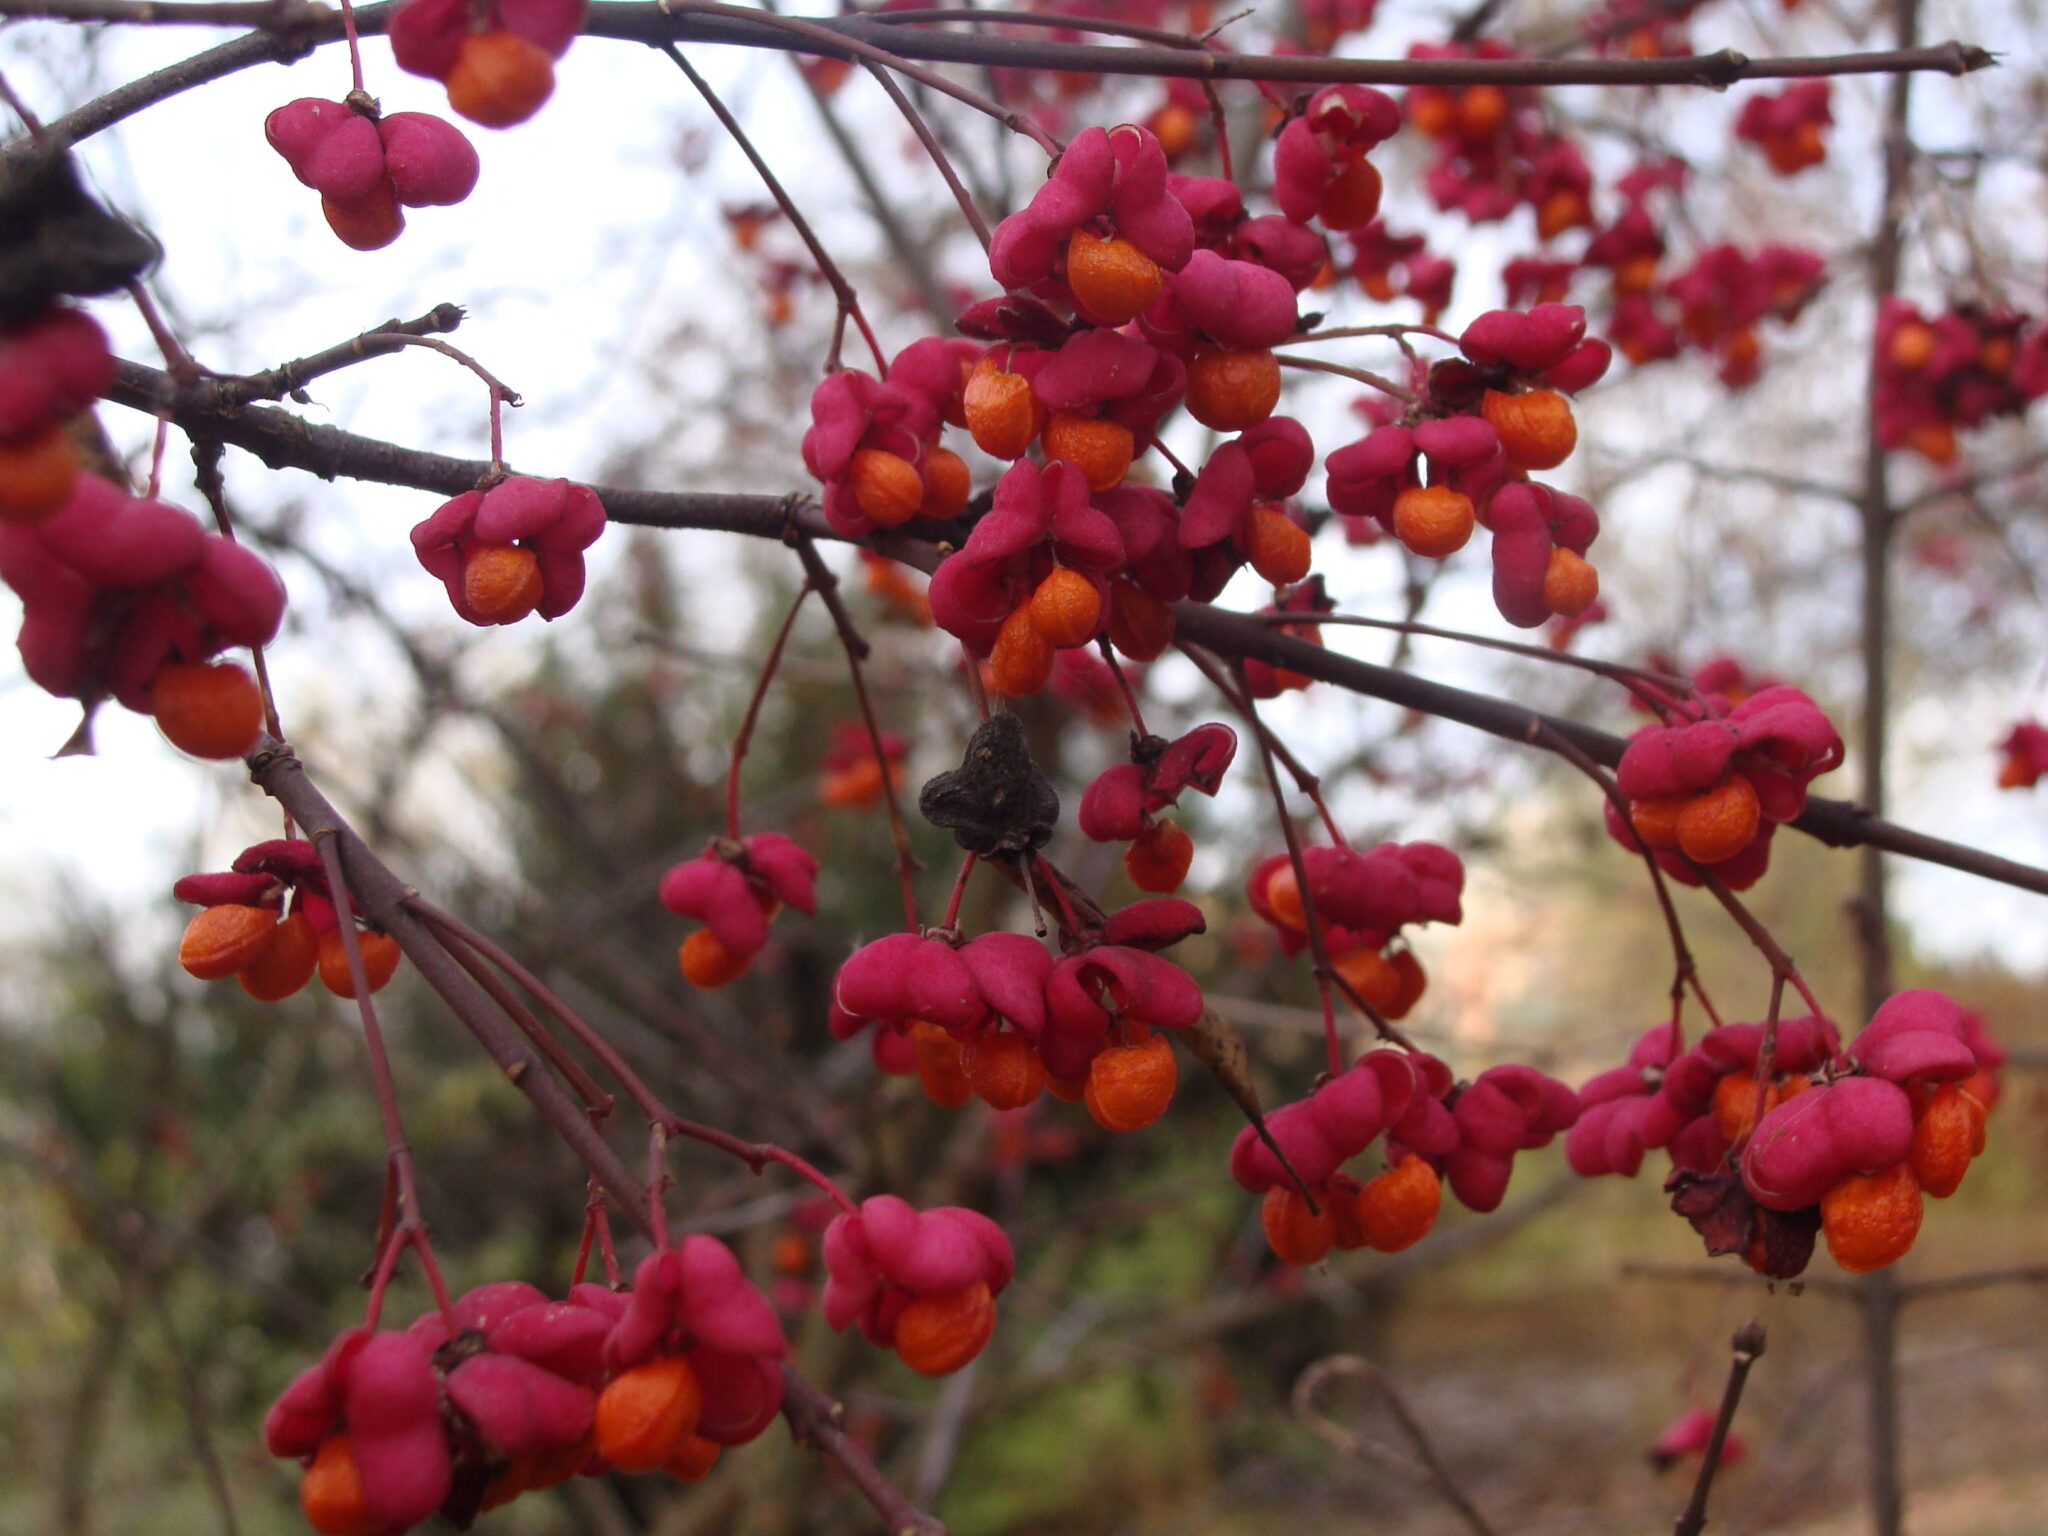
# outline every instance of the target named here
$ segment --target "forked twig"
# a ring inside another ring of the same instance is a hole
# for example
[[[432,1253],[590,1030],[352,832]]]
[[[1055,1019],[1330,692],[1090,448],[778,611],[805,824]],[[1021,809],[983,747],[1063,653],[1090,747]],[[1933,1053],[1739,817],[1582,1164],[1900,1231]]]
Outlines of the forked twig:
[[[1440,1495],[1458,1514],[1476,1536],[1498,1536],[1493,1526],[1451,1477],[1403,1395],[1382,1369],[1367,1359],[1354,1355],[1332,1355],[1314,1363],[1298,1378],[1290,1398],[1295,1415],[1342,1454],[1370,1460]],[[1364,1382],[1379,1395],[1417,1455],[1412,1458],[1352,1430],[1324,1414],[1317,1405],[1317,1395],[1324,1384],[1340,1377]]]

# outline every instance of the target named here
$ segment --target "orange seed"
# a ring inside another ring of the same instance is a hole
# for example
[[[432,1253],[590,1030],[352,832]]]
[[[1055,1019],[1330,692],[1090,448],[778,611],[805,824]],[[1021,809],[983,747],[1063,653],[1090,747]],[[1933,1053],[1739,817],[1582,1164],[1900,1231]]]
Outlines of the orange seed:
[[[535,609],[544,594],[537,555],[531,550],[517,545],[482,545],[472,550],[465,561],[463,573],[463,597],[468,606],[491,624],[507,624],[523,619]]]
[[[1908,1252],[1921,1224],[1923,1211],[1920,1189],[1909,1163],[1903,1162],[1874,1174],[1845,1176],[1821,1200],[1822,1229],[1830,1252],[1842,1269],[1852,1273],[1866,1273],[1889,1265]]]
[[[954,1291],[916,1296],[904,1307],[895,1324],[895,1350],[904,1363],[921,1374],[932,1376],[949,1374],[975,1359],[992,1336],[995,1312],[993,1297],[984,1281]]]
[[[1128,323],[1160,296],[1165,281],[1159,266],[1129,241],[1122,238],[1100,239],[1083,228],[1072,235],[1065,250],[1067,283],[1085,316],[1100,326],[1118,327]]]
[[[1449,486],[1412,486],[1398,493],[1393,508],[1393,527],[1396,538],[1413,553],[1428,558],[1445,558],[1467,544],[1477,520],[1471,498]]]
[[[235,663],[170,663],[162,666],[150,686],[149,706],[162,733],[173,745],[195,757],[219,760],[242,756],[254,746],[263,726],[262,696],[250,675]]]
[[[1214,351],[1197,356],[1188,366],[1185,404],[1189,414],[1202,424],[1227,433],[1245,430],[1270,416],[1279,399],[1281,382],[1279,364],[1270,351]]]
[[[688,1361],[681,1356],[661,1356],[621,1372],[607,1384],[597,1401],[594,1421],[598,1453],[617,1469],[631,1474],[659,1469],[679,1449],[685,1437],[694,1433],[702,1408],[702,1390]]]
[[[444,80],[450,107],[460,115],[484,127],[503,128],[528,120],[553,93],[553,65],[548,52],[522,35],[503,29],[472,33],[463,39],[454,66]]]
[[[200,980],[217,980],[233,974],[258,961],[272,945],[279,926],[277,912],[268,908],[229,903],[203,908],[189,921],[179,947],[179,963],[189,974]]]

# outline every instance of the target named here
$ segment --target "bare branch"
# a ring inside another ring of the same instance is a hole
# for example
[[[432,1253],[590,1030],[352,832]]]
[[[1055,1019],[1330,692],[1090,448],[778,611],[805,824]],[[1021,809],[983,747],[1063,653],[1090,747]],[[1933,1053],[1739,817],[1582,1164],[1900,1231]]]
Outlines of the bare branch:
[[[212,413],[160,371],[123,361],[107,399],[149,413],[166,408],[180,429],[246,449],[271,468],[299,468],[328,479],[347,477],[455,495],[473,488],[489,465],[416,450],[307,421],[277,408],[255,407],[232,413]],[[1254,658],[1368,696],[1525,744],[1547,726],[1603,766],[1613,767],[1627,743],[1596,728],[1334,652],[1286,634],[1256,617],[1185,601],[1175,607],[1180,636],[1226,658]],[[807,503],[793,513],[791,497],[756,493],[666,492],[593,485],[612,521],[631,525],[727,532],[783,540],[792,528],[820,540],[840,538]],[[1806,811],[1790,825],[1833,847],[1869,847],[1957,870],[2048,896],[2048,870],[1901,827],[1852,802],[1809,796]],[[895,558],[930,571],[940,558],[935,547],[900,530],[870,543]]]
[[[1688,1504],[1674,1524],[1674,1536],[1699,1536],[1707,1524],[1706,1505],[1721,1460],[1724,1444],[1751,1368],[1765,1350],[1765,1332],[1760,1322],[1753,1319],[1737,1331],[1731,1343],[1732,1357],[1726,1386]]]
[[[849,59],[868,58],[895,68],[916,61],[1138,76],[1317,84],[1692,85],[1720,89],[1742,80],[1929,71],[1958,76],[1991,66],[1996,58],[1983,47],[1957,42],[1914,48],[1826,56],[1752,59],[1735,51],[1671,58],[1381,60],[1233,54],[1182,48],[1106,46],[882,24],[858,16],[799,24],[735,8],[670,15],[644,4],[602,0],[589,8],[586,35],[658,46],[663,42],[721,44]],[[343,36],[341,17],[334,15],[316,30],[253,32],[131,82],[49,124],[50,133],[75,142],[183,91],[264,62],[287,62]],[[355,11],[360,34],[385,32],[394,6],[384,3]],[[0,16],[38,16],[44,0],[0,0]],[[928,70],[911,70],[913,76],[959,97],[965,89]]]

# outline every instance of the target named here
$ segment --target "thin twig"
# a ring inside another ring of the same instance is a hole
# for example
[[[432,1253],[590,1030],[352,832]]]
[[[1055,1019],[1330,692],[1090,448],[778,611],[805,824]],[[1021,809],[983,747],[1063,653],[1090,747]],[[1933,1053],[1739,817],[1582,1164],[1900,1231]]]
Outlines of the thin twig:
[[[389,1259],[404,1245],[414,1248],[443,1317],[452,1317],[452,1305],[433,1258],[417,1188],[410,1148],[401,1124],[390,1066],[355,925],[353,904],[336,841],[338,827],[328,822],[306,821],[306,835],[318,851],[343,948],[348,974],[366,1043],[378,1113],[386,1137],[386,1158],[397,1200],[397,1221],[390,1235],[387,1255],[380,1256],[380,1267],[387,1275]],[[371,1325],[382,1293],[382,1275],[370,1298]]]
[[[1265,743],[1289,772],[1299,791],[1307,797],[1315,808],[1334,846],[1347,848],[1348,842],[1321,793],[1321,778],[1305,766],[1280,736],[1261,722],[1257,728]],[[1176,650],[1194,665],[1240,715],[1245,715],[1248,695],[1240,692],[1236,680],[1215,660],[1197,648],[1176,642]]]
[[[1005,108],[998,102],[908,58],[858,38],[851,27],[838,31],[821,23],[757,11],[712,0],[657,0],[656,11],[675,17],[688,15],[736,20],[752,25],[764,26],[814,44],[822,43],[855,59],[894,70],[987,115],[1037,144],[1049,156],[1058,156],[1064,145],[1032,119]]]
[[[1638,837],[1636,846],[1648,871],[1666,928],[1674,959],[1674,974],[1670,990],[1674,1030],[1688,984],[1716,1028],[1722,1023],[1704,987],[1662,869],[1653,850]],[[1573,743],[1544,726],[1537,740],[1572,763],[1599,788],[1623,825],[1632,829],[1631,807],[1613,778]],[[1760,1085],[1768,1080],[1768,1065],[1761,1057],[1757,1076]]]
[[[1686,1506],[1674,1524],[1674,1536],[1700,1536],[1707,1523],[1706,1506],[1714,1479],[1720,1465],[1724,1445],[1751,1368],[1764,1352],[1766,1339],[1761,1323],[1753,1319],[1738,1330],[1731,1342],[1732,1356],[1728,1378],[1691,1495]]]
[[[871,649],[858,630],[840,592],[839,579],[822,558],[809,537],[798,534],[792,540],[811,588],[817,591],[828,610],[847,661],[854,693],[880,777],[907,931],[917,928],[915,876],[923,867],[914,852],[899,796],[898,775],[886,750],[881,729],[866,683],[862,664]]]
[[[1276,353],[1273,358],[1280,367],[1327,374],[1351,379],[1412,405],[1417,403],[1418,397],[1414,391],[1368,370],[1312,359]]]
[[[991,242],[989,227],[960,178],[945,149],[935,135],[929,123],[887,69],[871,60],[863,60],[864,65],[905,117],[953,196],[965,221],[985,250],[989,249]]]
[[[764,701],[805,601],[813,589],[808,579],[799,589],[773,639],[763,663],[731,749],[725,799],[725,836],[733,841],[740,838],[740,775]]]
[[[1314,1363],[1297,1380],[1290,1400],[1295,1414],[1324,1439],[1346,1454],[1369,1458],[1434,1491],[1453,1508],[1475,1536],[1495,1536],[1494,1528],[1449,1474],[1412,1409],[1387,1375],[1373,1362],[1356,1355],[1334,1355]],[[1317,1393],[1324,1383],[1340,1376],[1365,1382],[1381,1397],[1418,1458],[1411,1460],[1336,1423],[1316,1408]]]
[[[1442,639],[1590,672],[1622,684],[1655,706],[1669,706],[1666,695],[1641,692],[1640,684],[1691,691],[1690,679],[1654,670],[1555,650],[1551,648],[1463,631],[1447,629],[1408,620],[1395,620],[1340,613],[1315,614],[1315,623],[1370,628],[1419,637]],[[1298,625],[1301,621],[1301,614],[1279,611],[1251,615],[1255,621],[1277,625]]]
[[[913,238],[899,211],[887,196],[871,164],[842,121],[829,94],[818,83],[796,55],[789,56],[795,73],[810,97],[824,127],[857,185],[899,268],[908,275],[926,312],[939,326],[951,327],[956,307],[949,300],[925,250]]]
[[[888,361],[860,305],[857,292],[742,127],[705,78],[687,60],[672,43],[662,43],[659,49],[673,62],[695,88],[749,162],[808,249],[819,272],[833,292],[839,306],[841,323],[850,317],[860,331],[874,359],[878,374],[887,370]],[[836,338],[826,367],[837,368],[839,350]]]

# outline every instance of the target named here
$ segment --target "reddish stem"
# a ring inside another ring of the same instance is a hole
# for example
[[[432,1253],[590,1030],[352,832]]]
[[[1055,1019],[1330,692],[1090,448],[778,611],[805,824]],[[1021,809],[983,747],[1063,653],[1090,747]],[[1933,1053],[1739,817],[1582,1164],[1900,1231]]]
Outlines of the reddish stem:
[[[670,1110],[606,1039],[529,969],[488,937],[415,895],[405,902],[430,928],[453,957],[480,982],[492,998],[518,1021],[522,1008],[499,989],[491,987],[464,961],[464,949],[480,955],[506,974],[546,1008],[601,1063],[645,1117],[656,1122],[670,1118]],[[571,1061],[566,1072],[588,1109],[603,1114],[611,1100]],[[551,1064],[556,1064],[559,1045],[550,1051],[542,1047]],[[529,1038],[539,1045],[541,1040],[529,1032]]]
[[[170,421],[167,413],[159,413],[155,429],[149,469],[144,496],[146,500],[155,500],[160,493],[162,463],[166,449]]]
[[[1234,703],[1242,710],[1259,751],[1261,766],[1287,846],[1289,860],[1301,901],[1323,1019],[1328,1069],[1333,1076],[1345,1069],[1331,994],[1332,980],[1342,983],[1332,966],[1322,924],[1305,866],[1299,832],[1287,808],[1268,737],[1262,725],[1240,664],[1236,677],[1239,688]],[[1368,1012],[1376,1026],[1385,1031],[1385,1022]]]
[[[809,537],[799,535],[792,540],[810,582],[826,606],[849,666],[852,684],[870,746],[879,771],[907,930],[917,927],[915,876],[921,867],[912,848],[908,828],[901,807],[897,779],[866,683],[862,663],[870,648],[857,629],[841,595],[839,579],[825,563]]]
[[[1674,1007],[1673,1028],[1678,1030],[1680,1006],[1688,984],[1715,1028],[1722,1023],[1702,982],[1662,869],[1653,850],[1638,837],[1635,847],[1647,868],[1666,928],[1675,963],[1670,993]],[[1530,739],[1548,748],[1576,767],[1600,789],[1624,826],[1632,827],[1630,803],[1621,793],[1615,780],[1578,746],[1546,723],[1538,722],[1532,727]]]
[[[1828,1039],[1831,1054],[1839,1054],[1842,1048],[1838,1031],[1790,957],[1746,906],[1711,868],[1694,864],[1694,869],[1703,884],[1716,898],[1771,966],[1773,976],[1790,984],[1820,1023]]]
[[[658,45],[699,93],[727,133],[744,154],[809,251],[820,274],[831,288],[839,305],[838,327],[851,317],[872,353],[878,373],[887,371],[887,359],[860,306],[857,293],[735,117],[707,81],[671,42]],[[759,11],[746,11],[745,15],[769,25],[779,24],[784,20]],[[839,352],[838,329],[831,351],[831,365],[836,368]]]
[[[968,691],[976,709],[979,720],[985,723],[991,716],[991,707],[987,691],[982,679],[981,662],[967,647],[964,641],[960,645]]]
[[[740,22],[774,28],[824,45],[832,54],[845,53],[866,62],[883,65],[986,114],[1037,144],[1050,157],[1057,157],[1065,146],[1040,125],[937,71],[869,43],[811,21],[708,0],[659,0],[659,9],[671,15],[690,14],[723,17]]]
[[[359,42],[351,0],[340,0],[340,8],[351,65],[352,77],[352,89],[354,93],[363,93],[365,89],[365,79],[362,65]]]
[[[220,535],[230,542],[238,542],[237,532],[227,504],[220,466],[224,453],[223,445],[217,440],[201,437],[193,440],[193,452],[196,484],[208,503]],[[251,646],[252,664],[264,710],[265,728],[272,737],[283,740],[284,733],[270,677],[264,647]],[[287,812],[284,817],[284,830],[287,837],[293,836],[293,822]]]
[[[1307,768],[1284,742],[1260,722],[1257,728],[1263,742],[1270,747],[1295,781],[1300,792],[1310,800],[1335,847],[1348,849],[1349,843],[1321,794],[1319,777]],[[1232,680],[1213,659],[1192,646],[1177,643],[1176,647],[1218,690],[1239,713],[1255,719],[1249,707],[1249,693],[1241,694]]]
[[[767,690],[778,668],[787,642],[804,601],[813,589],[807,579],[791,605],[777,633],[763,667],[733,746],[729,770],[726,800],[726,836],[736,841],[739,837],[739,797],[740,773]]]
[[[1145,738],[1148,734],[1136,695],[1106,635],[1101,635],[1096,639],[1102,655],[1115,679],[1132,721],[1133,728],[1139,738]]]
[[[1046,879],[1058,907],[1063,936],[1076,936],[1082,931],[1082,925],[1076,915],[1075,909],[1069,897],[1064,878],[1041,855],[1033,854],[1028,856],[1031,867],[1045,874]]]
[[[964,220],[986,252],[990,247],[992,238],[988,225],[928,122],[887,69],[871,60],[864,62],[869,72],[905,117],[952,194]]]
[[[459,924],[421,910],[453,958],[513,1021],[586,1106],[593,1125],[600,1128],[613,1109],[613,1101],[563,1047],[487,965],[480,951],[463,939]]]
[[[411,1156],[398,1111],[395,1088],[355,924],[353,906],[336,843],[338,828],[324,826],[308,830],[308,836],[319,852],[366,1043],[378,1113],[385,1133],[388,1163],[396,1181],[399,1215],[391,1241],[409,1240],[418,1252],[438,1308],[452,1321],[452,1305],[428,1247]]]
[[[666,1249],[670,1244],[665,1208],[665,1193],[668,1181],[665,1159],[667,1140],[667,1124],[658,1120],[649,1126],[648,1168],[646,1199],[648,1217],[656,1249]]]
[[[1203,88],[1208,101],[1212,127],[1217,143],[1222,179],[1235,184],[1235,178],[1227,120],[1220,92],[1213,81],[1203,81]]]
[[[978,861],[978,856],[970,850],[962,864],[952,888],[941,926],[947,929],[954,929],[962,901],[970,876]]]
[[[127,283],[126,288],[165,360],[167,373],[180,384],[195,380],[208,371],[200,367],[170,329],[140,279]]]
[[[4,73],[0,71],[0,102],[4,102],[16,115],[32,140],[39,144],[47,141],[47,130],[39,118],[11,86]]]
[[[764,1144],[761,1149],[769,1160],[789,1168],[831,1198],[842,1211],[850,1215],[858,1215],[859,1208],[841,1187],[802,1157],[778,1145]]]
[[[1367,370],[1282,354],[1273,354],[1278,365],[1303,371],[1319,372],[1352,379],[1412,405],[1417,403],[1418,397],[1412,390]]]

